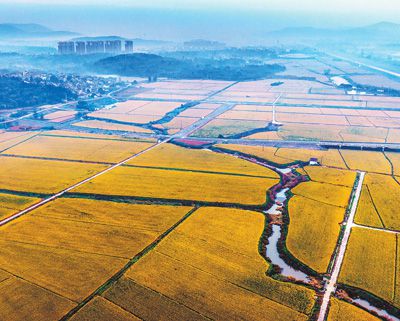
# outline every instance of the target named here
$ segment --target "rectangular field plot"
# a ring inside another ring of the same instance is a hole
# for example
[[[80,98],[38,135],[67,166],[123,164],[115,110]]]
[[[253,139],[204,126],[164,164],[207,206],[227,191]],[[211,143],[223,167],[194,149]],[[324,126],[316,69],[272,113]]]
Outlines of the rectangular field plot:
[[[226,119],[214,119],[206,125],[192,134],[191,136],[198,137],[221,137],[219,136],[227,137],[233,135],[239,134],[244,132],[258,128],[264,128],[267,124],[263,121],[234,120]]]
[[[301,196],[323,203],[344,208],[347,207],[352,189],[350,187],[334,185],[326,183],[322,183],[313,181],[309,181],[301,184],[292,189],[293,194]]]
[[[87,296],[125,265],[129,259],[133,257],[151,243],[183,217],[191,208],[185,207],[141,205],[79,199],[59,199],[1,228],[0,245],[0,261],[2,268],[28,281],[38,285],[70,300],[79,301]]]
[[[290,221],[286,243],[289,252],[302,262],[321,274],[326,272],[337,243],[340,231],[340,223],[344,220],[345,212],[344,208],[326,204],[296,195],[290,199],[288,208]]]
[[[14,277],[10,277],[0,283],[0,292],[1,290],[0,301],[1,319],[9,321],[26,321],[49,320],[57,320],[64,316],[68,311],[74,307],[76,303],[70,300],[45,289],[39,286],[19,278]]]
[[[118,104],[111,108],[104,108],[94,112],[88,115],[90,117],[113,120],[124,122],[132,123],[143,124],[150,122],[155,121],[161,118],[166,114],[181,106],[183,104],[180,102],[148,101],[129,101],[124,103]]]
[[[261,176],[273,178],[279,178],[277,174],[270,169],[242,160],[236,158],[232,156],[220,154],[218,153],[206,150],[198,150],[180,147],[172,144],[164,144],[132,160],[127,164],[134,165],[152,167],[159,167],[175,169],[183,169],[197,171],[214,172],[246,175]]]
[[[113,320],[124,321],[140,321],[140,319],[120,307],[105,299],[101,297],[96,297],[81,309],[77,314],[73,316],[70,320],[75,321],[92,321],[94,320],[99,321],[109,321]]]
[[[251,155],[279,164],[284,164],[296,162],[296,161],[309,162],[311,158],[317,158],[322,165],[344,168],[346,167],[337,149],[322,150],[278,148],[261,146],[240,145],[226,144],[220,144],[215,146],[217,147],[224,148],[229,150],[236,151]]]
[[[0,193],[0,218],[10,215],[30,206],[31,205],[39,201],[39,199],[37,198],[21,196],[9,194],[6,194]]]
[[[78,193],[107,195],[132,196],[143,198],[159,198],[163,199],[201,201],[224,203],[237,203],[251,205],[260,205],[265,203],[267,189],[276,184],[279,180],[271,178],[246,177],[230,175],[187,172],[172,170],[165,170],[146,168],[136,168],[123,166],[116,169],[91,181],[72,191]]]
[[[2,238],[11,241],[20,242],[24,241],[33,244],[54,247],[62,249],[72,249],[78,251],[129,259],[153,241],[162,233],[182,218],[192,208],[186,207],[141,205],[79,199],[58,199],[7,226],[7,228],[2,230]],[[42,231],[36,234],[32,231]]]
[[[169,310],[160,309],[162,314],[179,309],[178,314],[183,319],[192,319],[191,315],[195,312],[207,318],[237,320],[243,319],[264,320],[266,315],[273,320],[307,320],[313,304],[314,292],[307,288],[274,280],[264,275],[269,265],[258,253],[259,239],[264,229],[264,216],[259,213],[232,209],[202,208],[197,211],[161,242],[157,247],[131,267],[126,274],[127,279],[123,279],[104,294],[107,299],[122,306],[141,318],[147,319],[152,307],[169,305]],[[149,309],[137,304],[126,304],[125,297],[132,303],[139,292],[152,291],[148,296],[152,299],[144,303]],[[194,320],[204,320],[199,315]],[[185,307],[191,308],[191,313]],[[163,315],[157,318],[165,319]]]
[[[39,193],[53,193],[58,192],[97,173],[106,168],[106,165],[76,163],[60,161],[53,161],[34,159],[28,159],[13,157],[0,157],[0,185],[3,189]]]
[[[144,128],[136,126],[128,125],[113,123],[105,121],[93,120],[86,120],[88,121],[83,121],[72,124],[75,126],[89,128],[106,130],[115,131],[124,131],[142,133],[153,133],[151,130]]]
[[[392,169],[390,164],[382,152],[368,151],[358,151],[341,149],[340,152],[349,168],[355,170],[361,170],[369,172],[381,173],[386,174],[391,174]]]
[[[344,170],[332,168],[328,168],[316,166],[308,166],[303,168],[304,169],[312,181],[331,184],[335,185],[344,186],[352,188],[354,184],[356,178],[356,174],[354,171]]]
[[[354,227],[352,231],[339,278],[339,282],[365,290],[399,307],[398,298],[394,301],[395,295],[395,288],[397,293],[398,285],[395,284],[396,262],[398,259],[396,256],[396,235],[387,232]]]
[[[0,132],[0,152],[18,144],[38,134],[34,132]]]
[[[356,222],[359,222],[360,224],[396,230],[400,230],[400,216],[398,210],[398,204],[400,196],[400,186],[391,176],[375,174],[371,174],[367,174],[364,182],[363,193],[360,201],[361,203],[358,209],[356,217]]]
[[[60,123],[74,118],[74,117],[77,113],[76,111],[70,110],[69,111],[65,110],[66,111],[58,111],[48,114],[44,116],[44,119],[48,120],[52,122]]]
[[[59,159],[66,160],[73,160],[116,163],[125,159],[151,146],[152,143],[127,141],[105,140],[97,140],[93,139],[60,137],[42,136],[37,136],[28,141],[8,150],[6,155],[28,156]]]

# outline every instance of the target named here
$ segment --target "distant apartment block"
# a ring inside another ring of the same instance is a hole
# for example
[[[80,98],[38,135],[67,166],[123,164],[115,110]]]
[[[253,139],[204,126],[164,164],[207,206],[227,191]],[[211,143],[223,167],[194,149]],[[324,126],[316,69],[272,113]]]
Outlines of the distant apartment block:
[[[118,54],[123,52],[122,40],[116,40],[102,41],[98,41],[80,41],[72,42],[74,41],[62,42],[58,42],[58,53],[63,55],[68,54],[75,54],[79,55],[90,54],[103,53]],[[127,40],[125,43],[125,50],[124,52],[128,53],[133,52],[133,41]]]
[[[86,53],[89,54],[100,53],[104,53],[105,51],[104,42],[102,41],[89,41],[87,42],[86,43]]]
[[[80,41],[79,41],[75,43],[76,54],[82,55],[86,54],[86,42]]]
[[[133,51],[133,41],[129,40],[125,42],[125,53],[132,53]]]
[[[122,52],[122,42],[119,40],[115,40],[111,41],[105,41],[105,52],[108,53],[118,53]]]
[[[59,53],[64,55],[73,54],[75,53],[75,43],[73,42],[59,42],[58,45],[58,51]]]

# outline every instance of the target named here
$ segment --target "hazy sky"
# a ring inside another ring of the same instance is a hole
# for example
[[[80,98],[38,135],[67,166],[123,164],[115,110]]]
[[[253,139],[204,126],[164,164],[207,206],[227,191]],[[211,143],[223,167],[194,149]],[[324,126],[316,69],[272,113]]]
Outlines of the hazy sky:
[[[138,0],[15,0],[11,1],[7,0],[0,0],[0,3],[6,3],[11,4],[15,3],[36,4],[56,4],[95,5],[110,5],[115,6],[120,5],[138,7],[175,8],[228,8],[232,9],[236,8],[273,10],[306,11],[325,11],[347,12],[351,10],[356,15],[363,12],[368,12],[377,15],[381,14],[383,15],[395,12],[400,13],[400,1],[396,0],[381,0],[377,1],[359,0],[259,0],[198,0],[152,0],[148,1]]]
[[[365,25],[383,21],[400,22],[400,0],[381,0],[377,1],[359,0],[203,0],[103,0],[13,0],[0,0],[0,23],[39,23],[60,30],[69,30],[90,35],[118,35],[132,37],[178,40],[201,38],[226,41],[251,40],[256,42],[263,37],[266,32],[286,27],[305,26],[340,28]]]

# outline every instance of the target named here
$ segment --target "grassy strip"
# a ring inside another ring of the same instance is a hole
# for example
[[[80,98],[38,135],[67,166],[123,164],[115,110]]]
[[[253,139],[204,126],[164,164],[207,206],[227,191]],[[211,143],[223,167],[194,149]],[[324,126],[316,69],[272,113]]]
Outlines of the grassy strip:
[[[126,271],[134,265],[140,259],[152,250],[167,236],[173,231],[188,218],[198,209],[198,207],[194,207],[182,218],[172,226],[168,230],[163,233],[154,241],[128,261],[128,263],[121,269],[104,283],[76,306],[76,307],[71,310],[64,316],[59,320],[62,321],[68,320],[80,310],[96,296],[103,294],[107,290],[113,285],[124,275]]]
[[[52,194],[37,193],[31,192],[17,191],[5,189],[0,189],[0,193],[5,194],[13,195],[18,196],[22,196],[34,198],[39,198],[41,199],[46,198],[51,196]]]

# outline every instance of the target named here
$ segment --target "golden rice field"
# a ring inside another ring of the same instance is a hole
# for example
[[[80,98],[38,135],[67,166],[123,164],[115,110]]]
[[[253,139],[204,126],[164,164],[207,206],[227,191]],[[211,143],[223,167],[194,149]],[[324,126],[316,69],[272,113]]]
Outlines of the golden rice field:
[[[113,123],[105,121],[95,120],[85,120],[87,121],[83,121],[72,124],[75,126],[88,128],[99,129],[107,130],[120,131],[125,131],[141,133],[152,133],[152,131],[148,129],[136,126]]]
[[[331,298],[329,312],[327,321],[361,321],[359,320],[368,321],[377,321],[381,320],[380,318],[373,316],[375,315],[370,314],[362,309],[355,306],[344,301],[334,298]]]
[[[266,203],[266,192],[269,188],[277,183],[277,179],[269,178],[247,177],[219,174],[200,173],[171,170],[165,170],[146,168],[125,167],[120,167],[85,184],[73,190],[72,192],[91,194],[130,196],[179,200],[187,200],[226,203],[236,203],[250,205],[260,205]]]
[[[101,297],[96,297],[86,305],[76,314],[72,316],[70,320],[75,321],[94,321],[92,320],[101,321],[108,321],[112,320],[125,321],[140,321],[140,319],[118,306],[107,300]]]
[[[7,155],[28,156],[48,158],[55,158],[65,160],[74,160],[116,163],[121,161],[153,145],[152,143],[127,141],[105,140],[65,137],[37,136],[6,151]]]
[[[379,214],[376,209],[371,196],[368,186],[365,183],[362,188],[361,195],[359,200],[355,217],[354,221],[358,224],[367,226],[383,228],[382,220]]]
[[[141,166],[171,168],[212,172],[227,173],[247,175],[261,176],[273,178],[280,178],[276,173],[269,169],[228,155],[221,154],[206,150],[199,150],[180,147],[172,144],[164,144],[128,162],[128,164]]]
[[[395,285],[396,261],[396,234],[380,231],[354,227],[351,234],[350,239],[339,278],[339,282],[352,286],[366,290],[377,296],[386,300],[391,303],[394,303],[394,290],[397,286]],[[396,305],[400,304],[396,301]]]
[[[276,153],[276,156],[288,159],[293,161],[298,160],[307,162],[312,158],[316,158],[322,165],[335,167],[342,168],[346,168],[346,167],[337,149],[319,150],[303,149],[299,149],[279,148]]]
[[[296,258],[316,271],[320,273],[326,273],[331,257],[334,252],[338,239],[340,231],[340,223],[344,220],[345,212],[343,208],[323,203],[299,196],[295,196],[290,199],[288,208],[290,221],[286,243],[287,248]]]
[[[0,152],[6,150],[11,147],[16,145],[36,135],[37,135],[37,133],[31,132],[0,132]]]
[[[391,166],[389,162],[385,157],[385,156],[382,152],[368,151],[362,151],[346,150],[342,149],[340,152],[349,168],[355,170],[360,170],[370,172],[380,173],[387,174],[391,174]]]
[[[370,202],[373,209],[362,207],[359,211],[358,215],[361,215],[371,220],[376,220],[376,214],[378,214],[378,218],[380,218],[381,223],[385,228],[399,230],[400,226],[398,211],[398,205],[400,194],[400,186],[391,176],[385,175],[367,173],[364,183],[368,190],[370,195]]]
[[[0,292],[1,290],[0,301],[1,319],[9,321],[26,321],[49,320],[58,320],[71,309],[75,306],[76,303],[41,287],[32,282],[8,275],[6,279],[0,282]]]
[[[124,266],[127,261],[155,240],[184,216],[190,209],[189,207],[159,206],[117,203],[101,201],[78,199],[59,199],[1,228],[0,245],[0,261],[2,268],[17,276],[34,283],[57,294],[76,302],[86,297],[115,273]]]
[[[129,259],[153,241],[161,233],[181,219],[190,209],[185,207],[167,207],[143,205],[117,204],[117,206],[110,202],[92,201],[72,199],[68,201],[50,203],[50,208],[41,208],[31,214],[12,223],[2,231],[2,238],[9,241],[21,242],[52,247],[61,249],[65,249]],[[123,217],[119,221],[114,217],[110,218],[104,215],[110,216],[115,212],[116,217]],[[74,215],[73,209],[79,210],[79,216]],[[85,215],[92,215],[92,220],[85,219]],[[121,211],[127,211],[125,215],[118,214]],[[105,206],[104,211],[99,207]],[[30,231],[38,231],[34,234]]]
[[[122,297],[134,297],[141,287],[160,293],[163,297],[152,295],[152,306],[156,306],[160,299],[162,307],[166,303],[164,296],[208,318],[236,320],[240,319],[265,320],[266,314],[273,320],[307,320],[313,304],[313,291],[303,287],[274,280],[264,275],[269,265],[258,253],[258,242],[264,228],[264,216],[259,213],[233,209],[201,208],[183,223],[151,252],[136,263],[126,274],[130,281],[121,281],[130,285],[118,284],[105,293],[107,299],[117,304],[124,304]],[[144,317],[144,313],[151,313],[141,308],[125,304],[124,306],[140,317]],[[180,314],[187,312],[182,307]],[[134,294],[129,294],[133,288]]]
[[[80,132],[63,130],[53,130],[43,133],[45,134],[41,134],[41,136],[49,136],[68,137],[89,138],[93,139],[108,140],[130,141],[136,141],[135,139],[131,139],[116,135],[97,134],[84,132]],[[141,138],[140,141],[156,142],[157,141],[153,138]]]
[[[400,153],[389,152],[385,152],[386,157],[388,158],[393,166],[393,174],[396,176],[400,176]]]
[[[39,201],[39,199],[31,197],[20,196],[16,195],[0,193],[0,218],[3,217],[10,215],[18,211],[28,207],[33,204]]]
[[[342,207],[347,207],[350,197],[352,190],[352,188],[344,186],[335,185],[324,183],[311,181],[300,184],[291,190],[293,194],[302,196],[319,202],[335,206]]]
[[[356,172],[352,171],[333,168],[322,167],[318,166],[305,166],[304,169],[312,181],[320,182],[325,183],[342,186],[353,187],[356,177]]]
[[[3,157],[0,157],[0,185],[4,189],[29,192],[42,193],[53,193],[58,192],[95,174],[106,168],[108,166],[95,164],[88,164],[60,161],[54,161],[35,159],[29,159],[14,157]]]

